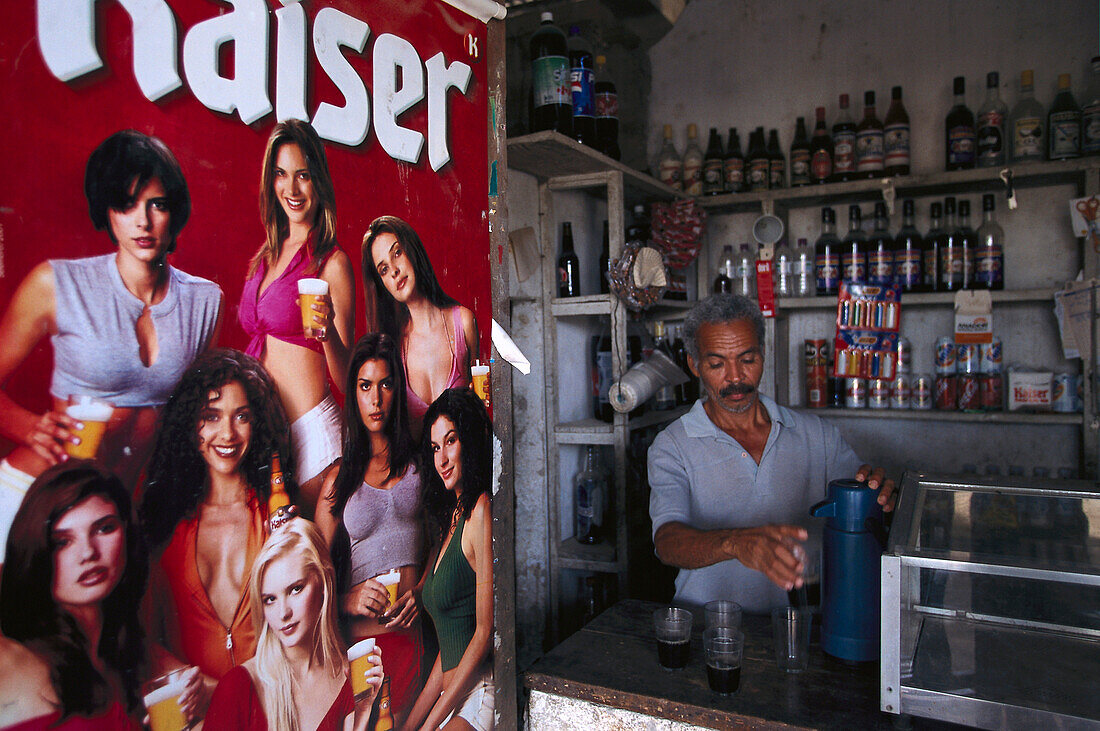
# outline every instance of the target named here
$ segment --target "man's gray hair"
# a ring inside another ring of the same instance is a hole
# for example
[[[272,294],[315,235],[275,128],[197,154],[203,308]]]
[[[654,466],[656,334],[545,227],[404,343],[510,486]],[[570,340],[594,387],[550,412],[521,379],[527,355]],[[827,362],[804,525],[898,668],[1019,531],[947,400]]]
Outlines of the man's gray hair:
[[[754,329],[760,346],[763,352],[765,333],[765,321],[756,301],[743,295],[728,294],[722,293],[709,296],[699,302],[691,309],[684,322],[684,342],[688,355],[698,364],[699,357],[698,331],[703,324],[716,324],[742,320],[748,321]]]

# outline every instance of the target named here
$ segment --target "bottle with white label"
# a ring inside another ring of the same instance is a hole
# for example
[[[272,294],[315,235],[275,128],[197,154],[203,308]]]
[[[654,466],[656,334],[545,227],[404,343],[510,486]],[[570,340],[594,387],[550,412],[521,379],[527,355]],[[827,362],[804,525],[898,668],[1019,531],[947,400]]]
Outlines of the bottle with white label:
[[[735,294],[739,294],[756,300],[755,264],[756,258],[752,252],[748,243],[742,243],[734,263],[733,285]]]
[[[698,196],[703,194],[703,173],[704,155],[697,141],[697,129],[695,124],[688,124],[688,141],[686,150],[683,157],[683,190],[690,195]]]
[[[854,179],[856,172],[856,127],[849,112],[849,98],[847,94],[840,95],[838,117],[833,127],[834,154],[833,159],[833,181],[846,181]]]
[[[814,251],[805,238],[800,238],[793,252],[792,261],[792,267],[793,297],[810,297],[815,295],[815,272]]]
[[[1081,112],[1070,90],[1070,74],[1060,74],[1058,78],[1058,91],[1048,113],[1048,156],[1050,160],[1069,159],[1079,157],[1081,153]]]
[[[1100,55],[1091,59],[1091,73],[1082,111],[1082,152],[1087,155],[1100,155]]]
[[[1023,163],[1041,161],[1045,159],[1045,108],[1034,98],[1033,71],[1028,69],[1021,72],[1020,97],[1012,112],[1009,127],[1009,133],[1011,140],[1011,158],[1013,163]]]
[[[774,250],[773,288],[776,298],[785,298],[794,296],[793,265],[793,252],[786,239],[783,239]]]
[[[682,160],[675,147],[672,140],[672,125],[666,124],[663,128],[663,145],[658,158],[658,177],[661,182],[676,190],[682,190],[682,175],[683,169]]]
[[[983,199],[983,222],[977,231],[977,245],[975,251],[975,273],[974,288],[1000,290],[1004,288],[1004,231],[994,219],[995,199],[994,194],[984,194]]]
[[[999,90],[999,74],[995,71],[987,74],[987,95],[979,110],[977,122],[977,163],[979,167],[1003,166],[1006,162],[1005,123],[1007,115],[1007,107],[1000,97]]]

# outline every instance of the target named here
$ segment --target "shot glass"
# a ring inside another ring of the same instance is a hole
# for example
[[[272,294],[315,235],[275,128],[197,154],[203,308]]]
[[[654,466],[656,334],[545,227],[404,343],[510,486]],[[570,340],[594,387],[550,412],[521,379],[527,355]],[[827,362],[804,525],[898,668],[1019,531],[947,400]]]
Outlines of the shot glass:
[[[325,327],[317,327],[313,318],[316,313],[312,308],[313,304],[322,296],[328,295],[329,291],[328,283],[322,279],[310,278],[298,279],[299,302],[301,310],[303,329],[304,335],[309,338],[323,339],[326,334]]]
[[[726,695],[736,692],[739,687],[743,654],[744,636],[740,631],[727,627],[715,627],[704,631],[704,651],[708,682],[711,690],[722,695]]]
[[[693,616],[688,610],[675,607],[668,607],[654,611],[654,623],[657,642],[659,663],[663,668],[675,670],[686,666],[690,653],[690,641]]]
[[[391,608],[396,603],[398,596],[398,590],[400,579],[400,573],[398,569],[395,568],[374,578],[378,581],[385,587],[389,598],[389,604]],[[379,624],[386,624],[393,619],[383,614],[378,617]]]
[[[742,614],[742,608],[737,602],[726,600],[715,600],[707,603],[704,608],[705,614],[705,630],[720,627],[739,630],[741,626]]]
[[[106,401],[83,395],[70,395],[65,414],[81,423],[82,428],[72,430],[73,435],[80,439],[79,443],[66,442],[64,446],[66,451],[71,457],[90,459],[95,458],[113,411],[112,405]]]
[[[812,617],[811,611],[807,608],[789,606],[772,609],[773,631],[777,664],[780,669],[790,673],[798,673],[807,669],[809,662],[809,645]]]
[[[179,669],[149,681],[142,686],[144,704],[149,716],[151,731],[181,731],[189,727],[178,700],[186,687],[186,683],[182,678],[187,669]]]
[[[349,663],[349,670],[353,693],[357,700],[370,690],[365,678],[366,672],[373,664],[369,657],[375,653],[376,643],[374,638],[367,638],[357,643],[348,649],[347,655]]]

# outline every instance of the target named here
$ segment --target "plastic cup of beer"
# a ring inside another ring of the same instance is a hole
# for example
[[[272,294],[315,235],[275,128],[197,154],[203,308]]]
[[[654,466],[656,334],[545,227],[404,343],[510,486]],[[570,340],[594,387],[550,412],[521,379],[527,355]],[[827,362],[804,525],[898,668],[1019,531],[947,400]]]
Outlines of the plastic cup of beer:
[[[178,700],[187,686],[184,676],[186,669],[179,669],[149,681],[143,685],[144,704],[149,714],[151,731],[181,731],[189,726]]]
[[[347,655],[350,667],[349,669],[354,696],[358,699],[368,692],[370,688],[366,680],[365,674],[373,664],[369,658],[376,651],[376,643],[374,638],[366,638],[349,648]]]
[[[66,442],[64,446],[70,457],[90,459],[95,457],[114,409],[109,403],[92,397],[74,395],[69,398],[66,415],[81,423],[82,428],[71,430],[74,436],[80,439],[79,443]]]
[[[479,365],[471,366],[472,385],[475,392],[488,409],[491,401],[489,390],[489,377],[490,369],[488,365]]]
[[[313,304],[318,301],[319,297],[328,295],[329,291],[328,283],[322,279],[312,278],[303,278],[298,281],[299,302],[301,310],[304,335],[310,338],[325,338],[325,327],[318,327],[313,318],[316,313],[312,308]]]
[[[400,579],[400,574],[399,570],[395,568],[374,578],[385,587],[389,598],[389,606],[392,607],[396,604],[398,596],[398,590]],[[378,619],[380,624],[385,624],[393,619],[382,614]]]

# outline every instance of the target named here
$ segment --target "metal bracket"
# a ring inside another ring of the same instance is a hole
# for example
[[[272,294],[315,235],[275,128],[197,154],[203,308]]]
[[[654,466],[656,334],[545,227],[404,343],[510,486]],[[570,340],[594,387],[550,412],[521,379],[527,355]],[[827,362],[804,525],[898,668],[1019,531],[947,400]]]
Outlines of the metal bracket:
[[[1015,210],[1018,206],[1018,202],[1016,198],[1013,182],[1013,173],[1010,168],[1006,168],[1001,171],[999,175],[1005,185],[1005,195],[1008,202],[1008,206],[1010,210]]]
[[[886,178],[883,182],[882,196],[887,208],[888,214],[893,215],[895,210],[896,190],[892,179]]]

